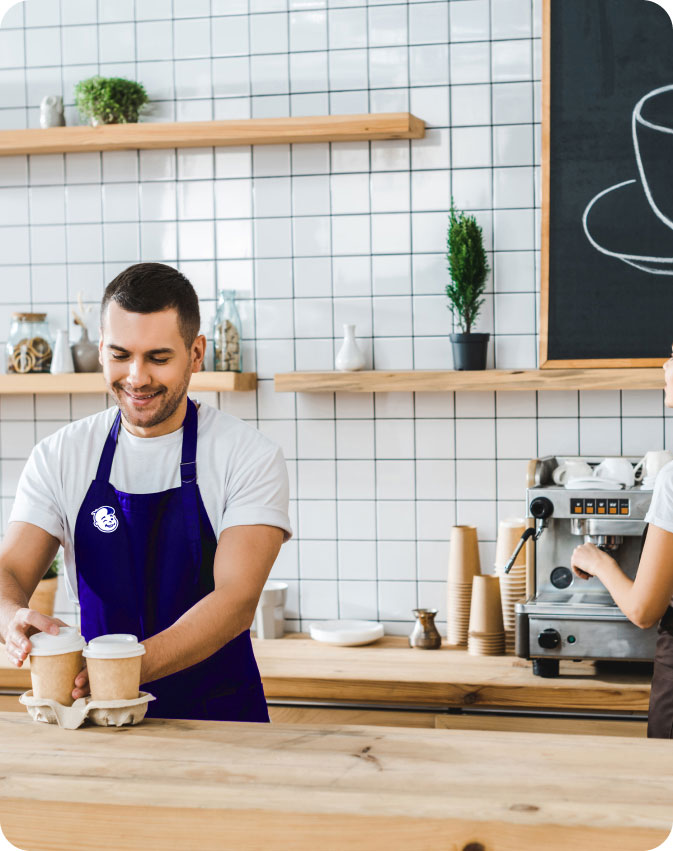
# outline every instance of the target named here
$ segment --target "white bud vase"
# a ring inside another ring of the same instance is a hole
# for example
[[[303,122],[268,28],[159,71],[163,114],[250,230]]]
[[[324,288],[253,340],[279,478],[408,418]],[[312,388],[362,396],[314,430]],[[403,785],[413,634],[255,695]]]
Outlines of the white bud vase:
[[[67,374],[75,372],[73,360],[69,343],[68,334],[68,330],[58,330],[50,370],[52,374]]]
[[[363,368],[365,364],[365,359],[355,339],[355,325],[344,324],[344,339],[341,347],[336,357],[335,364],[337,370],[344,371],[355,371]]]

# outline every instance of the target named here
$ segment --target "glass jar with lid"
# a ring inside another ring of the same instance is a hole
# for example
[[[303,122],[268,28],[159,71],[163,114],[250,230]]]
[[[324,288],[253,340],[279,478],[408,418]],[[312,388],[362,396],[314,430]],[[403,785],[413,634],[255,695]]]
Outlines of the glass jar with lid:
[[[46,319],[47,313],[39,313],[21,312],[13,314],[7,345],[7,372],[23,374],[32,373],[46,373],[50,372],[53,344]]]
[[[220,290],[213,331],[214,351],[214,371],[227,371],[242,372],[242,365],[241,341],[242,337],[242,323],[235,302],[235,290]]]

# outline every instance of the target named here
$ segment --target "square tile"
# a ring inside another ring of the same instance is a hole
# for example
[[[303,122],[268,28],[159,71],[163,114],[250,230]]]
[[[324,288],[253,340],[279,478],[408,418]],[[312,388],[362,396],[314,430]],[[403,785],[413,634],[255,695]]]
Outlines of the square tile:
[[[452,164],[454,168],[470,168],[490,166],[492,161],[491,140],[491,132],[489,127],[471,127],[467,128],[455,128],[451,131],[452,157]]]

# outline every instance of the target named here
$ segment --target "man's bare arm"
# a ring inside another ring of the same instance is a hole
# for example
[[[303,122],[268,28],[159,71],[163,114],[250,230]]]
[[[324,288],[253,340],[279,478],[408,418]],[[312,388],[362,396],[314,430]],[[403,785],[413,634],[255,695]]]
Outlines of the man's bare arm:
[[[22,664],[30,649],[28,637],[38,631],[47,630],[62,622],[28,609],[28,602],[39,581],[43,577],[58,551],[59,541],[40,527],[24,522],[11,522],[0,546],[0,637],[5,644],[7,653],[11,661],[18,666]]]
[[[150,682],[196,664],[209,656],[251,626],[262,589],[280,549],[283,539],[283,530],[274,526],[258,525],[230,527],[222,532],[215,555],[214,569],[215,589],[190,609],[169,628],[143,642],[146,649],[141,675],[141,682]]]

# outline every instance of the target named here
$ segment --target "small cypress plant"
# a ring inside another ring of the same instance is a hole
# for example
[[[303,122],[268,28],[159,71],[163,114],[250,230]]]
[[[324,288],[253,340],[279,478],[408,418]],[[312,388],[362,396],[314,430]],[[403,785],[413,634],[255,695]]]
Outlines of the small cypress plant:
[[[149,100],[146,90],[140,83],[123,78],[94,76],[79,82],[75,87],[75,103],[82,118],[93,124],[107,124],[136,123],[141,109]]]
[[[470,334],[484,301],[483,296],[489,271],[486,253],[483,244],[482,228],[477,224],[475,217],[456,210],[452,198],[447,236],[447,257],[450,280],[446,287],[446,294],[450,303],[448,307],[463,333]]]

